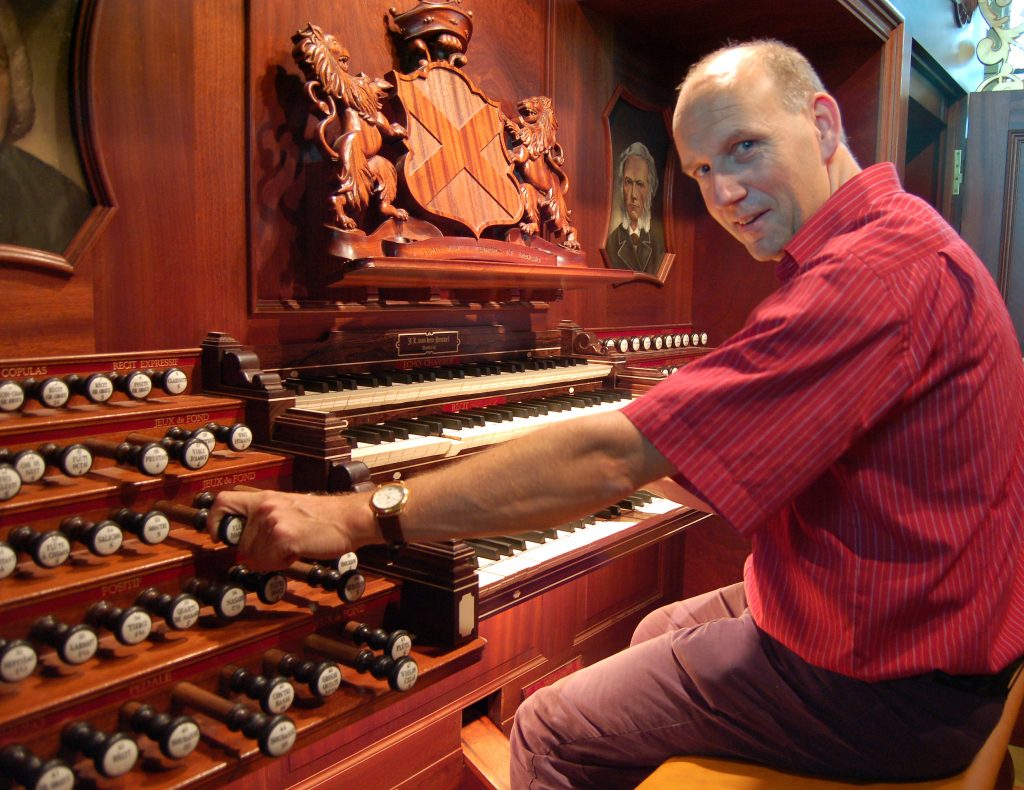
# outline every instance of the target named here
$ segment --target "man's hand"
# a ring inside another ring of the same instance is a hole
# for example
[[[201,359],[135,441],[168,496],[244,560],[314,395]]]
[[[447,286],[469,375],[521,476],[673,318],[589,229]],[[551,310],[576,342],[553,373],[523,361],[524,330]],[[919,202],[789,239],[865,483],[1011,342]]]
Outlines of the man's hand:
[[[375,526],[366,495],[329,495],[323,496],[272,491],[225,491],[218,494],[209,514],[208,529],[212,532],[226,513],[238,514],[247,520],[239,546],[240,557],[250,569],[261,571],[281,570],[301,557],[314,558],[336,557],[375,540]]]

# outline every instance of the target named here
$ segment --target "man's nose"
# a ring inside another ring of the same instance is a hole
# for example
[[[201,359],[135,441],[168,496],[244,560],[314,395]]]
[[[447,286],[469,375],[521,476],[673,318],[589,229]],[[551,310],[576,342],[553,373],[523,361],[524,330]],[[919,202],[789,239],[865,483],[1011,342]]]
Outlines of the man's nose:
[[[742,200],[746,193],[746,189],[735,174],[718,172],[711,175],[710,182],[710,188],[707,192],[706,199],[718,206],[726,206]]]

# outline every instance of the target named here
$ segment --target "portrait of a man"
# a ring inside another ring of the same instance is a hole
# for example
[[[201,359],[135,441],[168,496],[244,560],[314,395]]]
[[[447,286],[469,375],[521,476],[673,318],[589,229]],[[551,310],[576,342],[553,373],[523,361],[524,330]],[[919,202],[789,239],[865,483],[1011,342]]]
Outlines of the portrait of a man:
[[[61,253],[66,249],[94,206],[86,189],[70,128],[70,108],[65,87],[58,101],[38,102],[38,96],[54,97],[54,86],[66,86],[75,0],[52,0],[45,2],[18,0],[0,0],[0,207],[0,244]],[[26,30],[35,31],[35,39],[26,38]]]
[[[607,134],[609,207],[605,244],[601,251],[607,265],[612,268],[627,269],[654,277],[664,283],[674,257],[669,248],[664,218],[667,185],[665,179],[670,178],[668,166],[671,148],[667,111],[638,99],[619,86],[610,100],[605,112]]]
[[[615,178],[615,192],[619,202],[619,215],[608,236],[605,247],[611,266],[618,268],[628,268],[653,275],[657,273],[664,251],[664,242],[660,227],[652,230],[652,205],[659,187],[659,181],[656,162],[645,144],[635,141],[622,150],[618,157]]]

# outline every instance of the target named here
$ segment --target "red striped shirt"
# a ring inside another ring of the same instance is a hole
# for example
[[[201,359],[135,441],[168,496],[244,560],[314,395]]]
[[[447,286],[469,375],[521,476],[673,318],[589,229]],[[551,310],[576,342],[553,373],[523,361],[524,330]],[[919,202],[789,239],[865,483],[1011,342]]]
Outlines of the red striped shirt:
[[[703,360],[681,370],[625,408],[625,414],[676,468],[680,479],[753,543],[744,573],[752,614],[759,626],[812,664],[867,681],[909,676],[936,669],[955,674],[995,672],[1024,652],[1024,363],[1006,308],[984,265],[931,207],[902,190],[892,165],[869,167],[841,187],[792,239],[778,268],[782,286],[753,311],[743,329]]]

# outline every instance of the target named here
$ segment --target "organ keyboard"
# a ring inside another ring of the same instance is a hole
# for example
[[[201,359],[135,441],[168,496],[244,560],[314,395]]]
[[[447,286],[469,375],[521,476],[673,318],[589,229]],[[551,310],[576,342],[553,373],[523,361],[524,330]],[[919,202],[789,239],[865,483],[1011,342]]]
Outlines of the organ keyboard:
[[[246,347],[225,334],[211,333],[203,343],[203,380],[207,391],[243,398],[257,447],[295,453],[295,479],[309,490],[344,490],[417,474],[422,470],[556,422],[618,409],[667,373],[644,367],[673,354],[661,344],[636,342],[637,352],[619,353],[612,345],[568,321],[556,331],[538,334],[495,326],[453,329],[353,330],[333,333],[320,344]],[[421,638],[440,644],[458,645],[475,634],[477,620],[635,548],[681,529],[699,515],[674,503],[647,497],[645,502],[629,503],[576,528],[555,527],[545,536],[506,538],[524,544],[500,559],[484,541],[409,545],[396,551],[369,547],[359,552],[364,566],[403,582],[405,593],[398,608],[402,622],[416,622]],[[640,370],[642,387],[619,386],[620,371]],[[705,351],[682,347],[674,351],[688,360]],[[467,625],[466,606],[474,613]]]

